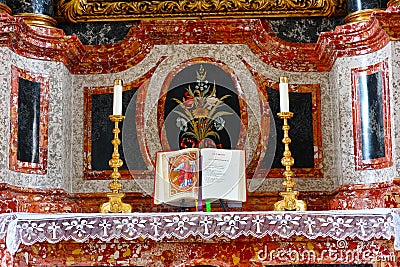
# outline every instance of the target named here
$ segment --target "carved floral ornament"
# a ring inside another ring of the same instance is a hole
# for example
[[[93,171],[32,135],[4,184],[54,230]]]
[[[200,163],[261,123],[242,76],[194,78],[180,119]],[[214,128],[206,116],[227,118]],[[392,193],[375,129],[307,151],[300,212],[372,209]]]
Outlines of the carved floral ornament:
[[[56,5],[56,15],[58,20],[66,20],[70,22],[111,21],[127,21],[145,19],[175,19],[179,18],[192,19],[230,17],[228,18],[293,17],[316,16],[341,16],[346,15],[346,1],[342,0],[263,0],[256,0],[252,1],[244,0],[138,0],[132,1],[122,0],[118,1],[106,0],[59,0]]]

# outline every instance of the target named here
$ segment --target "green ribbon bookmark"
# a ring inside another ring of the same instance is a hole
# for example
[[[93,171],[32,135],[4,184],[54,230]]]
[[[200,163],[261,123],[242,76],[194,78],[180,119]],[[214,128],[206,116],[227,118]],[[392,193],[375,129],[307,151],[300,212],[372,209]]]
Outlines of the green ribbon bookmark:
[[[205,204],[206,208],[206,212],[211,212],[211,204],[210,200],[206,200],[205,202],[206,206]]]

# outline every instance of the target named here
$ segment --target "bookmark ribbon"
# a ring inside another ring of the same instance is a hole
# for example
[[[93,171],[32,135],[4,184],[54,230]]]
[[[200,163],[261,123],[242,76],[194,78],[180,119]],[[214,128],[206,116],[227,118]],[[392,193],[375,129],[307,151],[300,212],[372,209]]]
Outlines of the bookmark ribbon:
[[[211,212],[211,204],[210,200],[206,200],[205,203],[206,208],[206,212]]]

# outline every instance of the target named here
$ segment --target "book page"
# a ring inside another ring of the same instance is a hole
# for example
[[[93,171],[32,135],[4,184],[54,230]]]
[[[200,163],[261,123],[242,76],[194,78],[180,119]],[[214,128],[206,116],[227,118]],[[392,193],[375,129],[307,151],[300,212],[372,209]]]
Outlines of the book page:
[[[153,199],[155,204],[161,204],[165,198],[164,189],[163,184],[165,183],[163,178],[167,176],[166,167],[162,166],[165,161],[165,155],[162,153],[158,152],[156,156],[156,167],[154,181],[154,194]]]
[[[245,161],[245,155],[244,151],[240,150],[212,149],[201,149],[202,175],[202,191],[204,199],[223,199],[241,201],[246,201]]]
[[[154,202],[156,204],[168,202],[175,202],[182,199],[197,199],[199,182],[199,154],[198,149],[187,149],[183,150],[157,153],[156,165],[156,169]]]

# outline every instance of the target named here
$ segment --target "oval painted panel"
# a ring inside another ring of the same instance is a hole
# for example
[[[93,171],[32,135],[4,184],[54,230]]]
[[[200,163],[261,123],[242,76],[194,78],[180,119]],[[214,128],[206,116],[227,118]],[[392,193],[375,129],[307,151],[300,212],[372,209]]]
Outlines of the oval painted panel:
[[[239,84],[232,71],[226,65],[203,58],[186,62],[169,74],[162,88],[158,109],[159,116],[158,128],[161,133],[162,146],[164,150],[175,150],[193,147],[213,147],[229,149],[242,149],[244,141],[241,137],[245,136],[247,125],[246,107]]]

